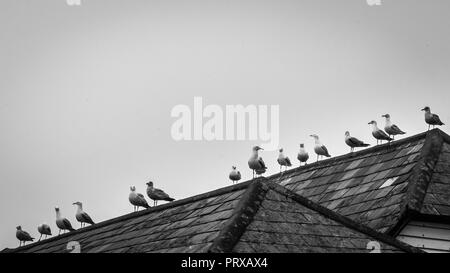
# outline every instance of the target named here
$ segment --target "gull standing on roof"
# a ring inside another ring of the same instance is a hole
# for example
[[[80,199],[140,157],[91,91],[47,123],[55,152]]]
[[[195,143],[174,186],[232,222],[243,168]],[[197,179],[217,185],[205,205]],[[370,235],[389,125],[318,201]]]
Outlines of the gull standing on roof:
[[[326,147],[322,144],[317,135],[313,134],[314,135],[309,135],[315,139],[315,145],[314,150],[317,155],[317,161],[319,161],[319,156],[322,157],[322,156],[331,157],[331,156],[328,151]]]
[[[39,242],[44,234],[45,235],[45,239],[47,239],[47,236],[50,235],[50,236],[52,235],[51,231],[50,226],[45,223],[42,224],[38,226],[38,231],[40,234]]]
[[[232,182],[234,184],[240,180],[241,179],[241,175],[240,171],[237,170],[235,166],[232,166],[232,169],[229,175],[229,178]]]
[[[131,191],[129,195],[129,201],[134,207],[134,211],[138,211],[139,209],[139,207],[150,208],[150,207],[145,199],[144,195],[143,195],[140,193],[136,193],[136,191],[135,186],[131,186],[130,189]]]
[[[83,211],[82,203],[80,202],[76,202],[72,204],[75,205],[77,205],[76,220],[80,222],[81,226],[81,229],[87,223],[89,223],[91,225],[95,224],[93,220],[91,218],[87,213]]]
[[[57,207],[55,208],[56,214],[56,224],[59,229],[59,235],[61,234],[61,230],[65,233],[66,230],[73,231],[75,230],[72,226],[70,222],[67,218],[62,217],[59,207]]]
[[[360,140],[354,137],[350,136],[350,134],[347,130],[345,133],[345,143],[349,146],[351,147],[351,152],[353,152],[355,147],[367,147],[371,145],[369,144],[367,144]]]
[[[440,126],[445,125],[440,119],[438,115],[431,113],[431,111],[430,107],[427,106],[423,108],[422,111],[425,111],[425,121],[428,125],[428,130],[430,130],[430,126],[432,125],[434,130],[436,125]]]
[[[17,226],[16,229],[16,237],[19,241],[19,248],[22,244],[23,241],[23,245],[25,245],[27,241],[32,241],[34,240],[33,236],[32,238],[29,233],[25,231],[22,230],[21,226]]]
[[[384,128],[387,134],[388,132],[390,138],[391,134],[393,139],[395,138],[395,135],[401,135],[406,134],[396,125],[391,123],[390,116],[389,114],[384,114],[386,115],[382,115],[382,117],[385,117],[386,121],[385,127]]]
[[[176,199],[172,198],[166,193],[163,190],[159,189],[153,187],[153,182],[151,181],[147,183],[146,183],[148,187],[147,188],[147,195],[148,195],[150,199],[154,200],[154,206],[158,206],[157,205],[158,200],[167,201],[171,202],[175,200]]]
[[[254,146],[252,150],[252,154],[249,160],[248,159],[248,164],[249,168],[253,170],[253,178],[255,178],[255,173],[258,175],[264,174],[267,168],[263,160],[259,155],[258,152],[259,150],[263,150],[262,148],[258,146]]]
[[[378,146],[379,142],[382,142],[382,140],[392,141],[393,139],[388,136],[385,132],[377,127],[377,123],[376,121],[372,121],[367,124],[372,125],[372,133],[373,137],[377,139],[377,144]]]
[[[282,166],[285,166],[285,170],[287,170],[288,167],[292,166],[290,159],[285,155],[284,156],[283,148],[279,149],[279,155],[277,161],[280,166],[280,174],[282,170]]]
[[[300,167],[302,163],[305,163],[305,165],[308,163],[306,163],[309,158],[309,154],[306,151],[304,147],[304,144],[300,144],[300,148],[299,152],[297,156],[297,158],[300,162]]]

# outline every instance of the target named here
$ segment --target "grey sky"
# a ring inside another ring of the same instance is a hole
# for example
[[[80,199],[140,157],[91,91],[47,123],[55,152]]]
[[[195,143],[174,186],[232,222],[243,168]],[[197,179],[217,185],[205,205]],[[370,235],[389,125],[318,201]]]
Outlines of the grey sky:
[[[192,105],[194,96],[202,96],[205,104],[249,104],[280,105],[280,144],[291,158],[295,158],[299,143],[303,142],[311,154],[313,141],[308,135],[317,133],[333,155],[347,154],[349,148],[344,143],[344,133],[347,129],[355,136],[374,145],[368,121],[374,119],[383,124],[382,114],[389,113],[396,124],[411,135],[426,129],[421,108],[427,105],[446,123],[450,123],[450,79],[448,75],[450,66],[450,2],[446,0],[385,0],[380,7],[369,7],[365,0],[255,1],[216,1],[82,0],[81,7],[70,7],[62,0],[0,0],[0,181],[0,249],[18,246],[14,229],[18,224],[38,238],[36,225],[47,221],[56,234],[54,207],[58,205],[76,227],[74,201],[82,201],[86,210],[96,222],[131,212],[133,208],[128,202],[129,185],[133,185],[144,194],[148,179],[178,199],[229,185],[227,177],[231,165],[237,165],[246,180],[252,175],[246,164],[254,141],[174,142],[169,131],[174,120],[169,114],[176,104]],[[271,174],[278,171],[275,152],[262,152]]]

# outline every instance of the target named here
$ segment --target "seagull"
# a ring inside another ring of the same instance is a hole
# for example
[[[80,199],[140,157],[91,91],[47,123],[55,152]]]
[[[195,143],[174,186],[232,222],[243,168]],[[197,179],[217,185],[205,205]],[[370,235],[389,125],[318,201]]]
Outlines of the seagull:
[[[279,155],[277,161],[279,163],[280,167],[280,174],[282,170],[282,166],[285,166],[286,170],[287,170],[288,167],[292,166],[290,159],[286,156],[285,156],[283,152],[283,148],[279,149]]]
[[[427,106],[423,108],[422,111],[425,111],[425,120],[428,125],[428,130],[430,130],[430,126],[432,125],[433,126],[433,130],[436,125],[440,126],[445,125],[440,119],[438,115],[431,113],[430,107]]]
[[[72,204],[75,205],[77,205],[76,220],[80,222],[81,226],[81,229],[87,223],[91,224],[91,225],[95,224],[93,220],[91,218],[87,213],[83,211],[82,204],[81,202],[76,202]]]
[[[139,209],[139,207],[150,208],[150,207],[145,199],[144,195],[143,195],[140,193],[136,193],[136,191],[135,186],[131,186],[130,189],[131,191],[129,195],[129,199],[130,203],[134,206],[134,211],[138,211]]]
[[[383,115],[381,116],[386,118],[386,124],[384,128],[387,134],[388,133],[390,138],[391,134],[393,139],[395,138],[395,135],[401,135],[405,134],[399,127],[394,124],[392,124],[390,120],[390,115],[388,114]]]
[[[147,195],[148,195],[150,199],[154,200],[154,206],[158,206],[157,205],[158,200],[167,201],[171,202],[175,200],[176,199],[172,198],[166,193],[163,190],[159,189],[153,187],[153,182],[151,181],[145,184],[147,184],[148,185],[147,190]]]
[[[258,151],[260,150],[264,150],[262,148],[258,146],[254,146],[252,150],[252,154],[249,160],[248,159],[248,164],[249,168],[253,170],[253,178],[255,178],[255,173],[258,175],[264,174],[267,168],[262,158],[258,155]]]
[[[38,232],[41,234],[39,240],[40,241],[43,235],[45,235],[45,239],[47,239],[47,236],[50,235],[50,236],[52,235],[51,231],[50,226],[45,223],[44,223],[38,226]]]
[[[57,206],[55,209],[56,213],[56,224],[59,229],[59,236],[61,233],[61,229],[65,234],[65,230],[73,231],[75,230],[72,226],[70,222],[67,218],[62,217],[61,214],[60,210]]]
[[[315,139],[315,145],[314,150],[317,155],[317,161],[319,160],[319,156],[323,157],[321,156],[331,157],[331,156],[328,151],[326,147],[322,144],[317,135],[313,134],[314,135],[309,135]]]
[[[229,177],[233,184],[234,184],[240,180],[241,179],[241,175],[240,171],[237,170],[235,166],[232,166],[232,170],[229,175]]]
[[[392,141],[393,139],[388,136],[385,132],[377,127],[377,123],[376,121],[372,121],[367,124],[372,125],[373,129],[372,134],[377,140],[377,144],[378,146],[379,142],[382,142],[382,140]]]
[[[305,163],[305,165],[308,163],[306,163],[309,158],[309,154],[306,151],[304,147],[304,144],[300,144],[300,148],[297,158],[300,162],[300,167],[301,165],[301,163]]]
[[[22,230],[21,226],[17,226],[16,229],[16,237],[19,241],[19,247],[22,246],[22,241],[24,246],[25,245],[27,241],[32,241],[34,240],[33,236],[32,238],[29,233],[25,231]]]
[[[355,147],[367,147],[371,145],[369,144],[367,144],[360,140],[354,137],[350,136],[350,134],[347,130],[345,133],[345,143],[349,146],[351,147],[351,152],[353,152]]]

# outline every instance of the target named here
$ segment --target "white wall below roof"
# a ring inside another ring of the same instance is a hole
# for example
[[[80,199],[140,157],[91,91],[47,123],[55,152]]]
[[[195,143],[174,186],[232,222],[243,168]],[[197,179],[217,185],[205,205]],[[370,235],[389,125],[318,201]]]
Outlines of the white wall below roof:
[[[450,253],[450,225],[436,223],[426,222],[412,221],[401,231],[397,237],[397,239],[408,244],[422,249],[427,252],[434,253]]]

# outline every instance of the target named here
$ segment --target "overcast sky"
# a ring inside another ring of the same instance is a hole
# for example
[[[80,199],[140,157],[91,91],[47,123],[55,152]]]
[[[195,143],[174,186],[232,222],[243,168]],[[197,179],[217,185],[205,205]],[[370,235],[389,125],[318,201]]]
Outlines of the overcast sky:
[[[280,145],[292,159],[296,158],[299,143],[304,142],[311,154],[313,141],[309,134],[318,134],[332,155],[346,154],[349,149],[344,142],[344,132],[348,130],[360,139],[375,144],[368,121],[374,120],[384,123],[380,115],[389,113],[396,124],[411,135],[424,131],[426,127],[420,109],[427,105],[446,123],[450,123],[450,35],[450,2],[446,0],[384,0],[381,6],[369,7],[365,0],[217,1],[83,0],[80,7],[68,6],[64,0],[0,0],[0,249],[18,246],[14,228],[19,224],[37,238],[37,224],[48,222],[56,234],[54,206],[59,206],[63,214],[78,228],[73,202],[80,200],[94,221],[102,221],[132,212],[133,208],[128,201],[129,186],[134,184],[139,192],[144,193],[149,178],[175,198],[180,199],[229,185],[228,176],[231,164],[242,170],[244,181],[252,176],[246,164],[252,148],[258,141],[175,141],[171,136],[171,127],[175,120],[170,114],[173,107],[183,103],[193,108],[194,96],[202,96],[204,105],[280,105]],[[262,152],[271,174],[278,171],[277,152]]]

